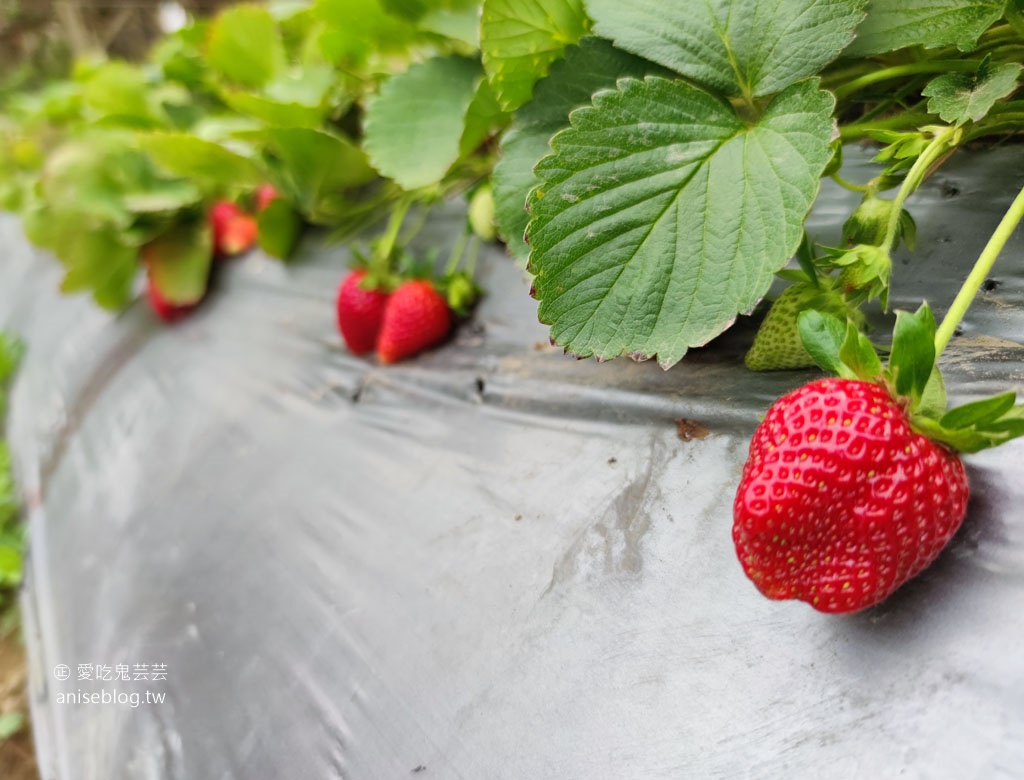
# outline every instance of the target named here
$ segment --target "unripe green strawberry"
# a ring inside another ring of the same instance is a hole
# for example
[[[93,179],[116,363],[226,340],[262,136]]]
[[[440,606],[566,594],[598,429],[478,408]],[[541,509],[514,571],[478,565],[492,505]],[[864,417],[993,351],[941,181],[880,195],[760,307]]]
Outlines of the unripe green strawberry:
[[[762,593],[772,599],[799,599],[826,613],[854,612],[879,602],[931,563],[954,535],[965,516],[969,491],[965,471],[957,454],[912,430],[905,410],[882,385],[858,380],[832,378],[815,381],[781,398],[771,408],[752,439],[734,505],[733,539],[744,571]]]
[[[839,315],[845,319],[848,308],[839,292],[829,289],[823,289],[806,282],[796,282],[785,289],[768,311],[745,358],[748,369],[758,371],[792,369],[813,366],[815,362],[803,344],[798,331],[798,316],[805,309],[814,309]],[[850,316],[857,316],[851,309]]]
[[[494,241],[497,234],[495,223],[495,203],[491,185],[487,183],[478,188],[470,200],[468,215],[468,219],[473,232],[484,241]]]

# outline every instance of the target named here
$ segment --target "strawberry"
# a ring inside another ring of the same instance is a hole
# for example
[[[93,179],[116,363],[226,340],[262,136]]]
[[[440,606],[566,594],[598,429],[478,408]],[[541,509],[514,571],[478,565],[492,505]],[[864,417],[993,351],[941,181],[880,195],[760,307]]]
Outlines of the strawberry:
[[[257,220],[250,214],[240,214],[228,222],[219,242],[215,244],[216,251],[227,256],[234,256],[247,251],[253,247],[257,241],[259,229]]]
[[[497,236],[497,229],[495,223],[495,204],[492,187],[489,183],[478,188],[470,200],[468,211],[468,222],[474,234],[484,241],[490,242],[495,240]]]
[[[349,273],[339,286],[336,302],[337,323],[342,336],[349,350],[357,355],[367,354],[375,348],[389,294],[379,289],[365,289],[362,283],[367,274],[366,270],[357,270]]]
[[[216,202],[209,211],[209,220],[212,228],[214,253],[219,256],[232,256],[247,251],[255,244],[258,234],[258,223],[252,215],[246,213],[234,202],[223,200]]]
[[[841,294],[836,290],[807,282],[796,282],[785,289],[772,305],[765,317],[745,358],[745,363],[749,369],[757,371],[803,368],[815,365],[814,360],[803,345],[798,331],[797,320],[801,310],[812,309],[829,312],[841,316],[859,317],[859,312],[846,305]],[[827,284],[829,280],[822,278],[820,284]]]
[[[214,238],[214,248],[218,247],[221,242],[221,238],[226,230],[229,223],[234,219],[244,213],[242,209],[234,202],[226,200],[218,200],[211,207],[208,215]]]
[[[439,343],[447,336],[451,326],[451,313],[445,298],[426,280],[409,280],[402,283],[391,296],[385,309],[383,321],[376,345],[378,357],[384,364],[393,363],[414,355]]]
[[[159,292],[151,276],[147,276],[147,297],[152,309],[161,320],[167,323],[172,323],[184,317],[195,308],[197,304],[183,305],[177,305],[170,302]]]
[[[264,183],[259,186],[255,193],[255,201],[257,213],[264,211],[273,201],[279,197],[279,193],[273,185],[269,183]]]
[[[882,385],[858,380],[832,378],[815,381],[781,398],[771,408],[753,437],[734,505],[733,538],[743,569],[762,593],[772,599],[799,599],[826,613],[854,612],[879,602],[930,564],[954,535],[965,516],[969,490],[964,468],[957,454],[914,431],[903,408]]]

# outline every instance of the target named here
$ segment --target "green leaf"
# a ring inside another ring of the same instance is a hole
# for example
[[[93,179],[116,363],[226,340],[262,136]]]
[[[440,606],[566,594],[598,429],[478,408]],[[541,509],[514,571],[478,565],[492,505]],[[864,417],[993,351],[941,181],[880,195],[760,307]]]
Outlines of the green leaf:
[[[481,79],[477,87],[476,92],[466,112],[463,132],[459,144],[460,156],[468,156],[486,139],[496,130],[508,124],[511,116],[501,109],[488,81]]]
[[[926,385],[919,404],[915,410],[915,413],[935,419],[939,419],[945,414],[947,406],[947,395],[943,378],[939,369],[935,365]]]
[[[807,310],[800,313],[797,320],[800,338],[808,352],[817,364],[824,370],[830,373],[847,378],[852,378],[840,359],[839,354],[847,332],[847,325],[835,316],[814,310]]]
[[[523,238],[529,218],[526,208],[527,194],[541,181],[532,173],[536,163],[550,152],[549,140],[556,132],[569,126],[569,114],[573,109],[589,104],[593,93],[602,88],[612,88],[620,77],[655,75],[665,72],[659,66],[616,49],[608,42],[598,38],[586,37],[576,46],[567,47],[565,59],[554,64],[548,76],[537,84],[533,100],[518,110],[510,128],[502,138],[502,153],[493,174],[497,222],[512,254],[523,261],[529,256],[529,249]]]
[[[378,0],[316,0],[313,9],[314,15],[329,26],[320,43],[329,61],[356,63],[362,62],[373,53],[384,53],[403,50],[415,37],[415,28],[406,22],[386,12]]]
[[[909,251],[913,251],[916,247],[917,233],[917,227],[914,219],[910,212],[905,209],[901,209],[896,236],[897,240],[894,242],[894,246],[898,246],[900,239],[904,243]]]
[[[107,116],[133,116],[153,119],[153,114],[147,97],[151,87],[149,81],[144,73],[139,67],[118,61],[112,61],[103,64],[92,73],[82,86],[82,100],[95,114],[97,118]]]
[[[1024,435],[1024,405],[1016,405],[1002,414],[997,419],[975,424],[978,430],[998,434],[1005,434],[1008,439],[1016,438]]]
[[[25,724],[25,716],[20,712],[16,711],[12,711],[0,716],[0,741],[8,739],[21,731]]]
[[[530,100],[535,82],[546,74],[552,63],[562,56],[566,46],[576,43],[586,34],[589,25],[581,0],[546,0],[542,2],[521,2],[517,0],[484,0],[481,21],[481,46],[484,69],[500,103],[505,110],[512,111]]]
[[[39,191],[52,219],[57,213],[66,212],[90,216],[93,220],[117,225],[127,229],[134,217],[123,200],[126,190],[137,192],[146,190],[156,182],[157,177],[150,162],[138,150],[122,147],[129,137],[114,133],[100,137],[93,136],[63,144],[51,154],[39,182]],[[53,226],[43,226],[49,231]]]
[[[289,127],[319,128],[323,123],[329,111],[326,107],[312,107],[295,103],[282,103],[257,94],[237,91],[224,91],[221,96],[225,103],[237,112],[255,117],[270,125]]]
[[[935,348],[934,341],[936,325],[933,313],[927,304],[923,304],[915,314],[904,311],[896,311],[897,317],[893,335],[893,342],[890,354],[888,370],[898,395],[911,398],[916,403],[922,396],[935,365]]]
[[[264,176],[253,161],[234,152],[219,144],[204,140],[185,133],[156,133],[139,135],[139,144],[154,160],[157,164],[174,174],[199,181],[215,188],[232,189],[253,189],[264,180]]]
[[[302,219],[295,212],[287,201],[281,197],[272,201],[258,216],[259,231],[258,240],[261,247],[267,254],[282,259],[287,259],[291,254],[301,234],[302,228]]]
[[[1024,37],[1024,0],[1008,0],[1005,11],[1005,16],[1007,21],[1012,27],[1018,36]]]
[[[472,4],[465,8],[453,11],[443,10],[437,10],[430,12],[418,21],[418,25],[421,30],[437,34],[453,40],[458,41],[475,50],[480,49],[480,9],[478,5]]]
[[[911,423],[914,428],[935,441],[942,442],[960,451],[971,453],[996,446],[1024,435],[1024,405],[1006,407],[1005,394],[951,410],[940,422],[933,418],[916,414],[911,417]],[[946,418],[951,415],[953,425],[946,425]],[[971,422],[970,418],[975,416],[983,418]],[[991,419],[998,409],[999,413],[995,419]]]
[[[404,17],[409,20],[414,22],[419,20],[427,11],[428,7],[426,0],[381,0],[381,4],[385,11],[394,15]]]
[[[892,266],[891,257],[885,247],[868,244],[857,244],[849,249],[831,252],[827,263],[833,267],[842,268],[839,278],[839,282],[843,289],[851,292],[856,291],[859,300],[880,298],[883,308],[887,309],[888,292]]]
[[[802,239],[804,218],[817,193],[820,173],[829,160],[834,100],[812,80],[793,85],[774,99],[756,125],[742,121],[729,105],[684,81],[620,79],[617,90],[597,92],[592,106],[572,112],[572,127],[551,140],[555,153],[541,161],[535,170],[543,182],[529,197],[531,261],[540,320],[552,325],[551,338],[576,355],[610,358],[623,354],[646,358],[656,355],[666,369],[679,360],[690,346],[702,345],[728,327],[739,312],[749,311],[766,292],[776,271],[791,257]]]
[[[369,101],[364,126],[364,145],[371,162],[382,175],[391,178],[408,191],[439,182],[458,158],[466,115],[482,73],[477,61],[457,56],[432,59],[412,66],[405,72],[389,79],[381,88],[379,95]]]
[[[974,74],[964,73],[948,73],[935,78],[922,90],[922,95],[929,97],[928,112],[939,115],[943,121],[960,126],[969,121],[978,121],[985,116],[997,101],[1015,92],[1022,67],[1019,63],[1006,63],[985,68],[983,73]]]
[[[882,372],[881,362],[871,342],[852,322],[848,322],[845,337],[839,351],[839,357],[843,364],[848,370],[849,374],[841,373],[840,376],[847,376],[865,381],[874,381],[878,379]]]
[[[275,184],[291,203],[295,204],[303,215],[315,223],[323,222],[325,215],[321,214],[333,199],[341,198],[345,189],[362,185],[374,180],[376,175],[361,150],[345,138],[314,130],[299,128],[272,128],[245,134],[246,138],[262,145],[265,159],[272,172]]]
[[[285,56],[284,47],[275,21],[268,11],[256,5],[238,5],[223,11],[214,21],[210,30],[206,52],[207,62],[227,80],[248,87],[259,87],[274,78],[285,67]]]
[[[6,384],[12,377],[24,354],[24,346],[20,339],[9,333],[0,330],[0,386]],[[2,462],[0,462],[0,469],[2,469]]]
[[[962,405],[947,412],[939,421],[942,426],[950,429],[967,428],[993,422],[1008,412],[1015,405],[1016,395],[1015,391],[1010,391],[988,398]]]
[[[870,0],[867,17],[857,30],[857,37],[843,54],[851,56],[864,56],[884,53],[912,46],[934,47],[954,45],[964,51],[973,49],[980,35],[1002,16],[1006,0]]]
[[[133,282],[138,268],[136,247],[122,241],[122,231],[115,227],[87,228],[87,222],[78,227],[70,220],[65,224],[53,226],[56,231],[54,251],[68,270],[61,284],[61,291],[68,293],[89,290],[98,304],[105,309],[118,310],[131,301]]]
[[[208,223],[204,220],[197,220],[190,223],[180,224],[156,238],[143,247],[142,256],[154,286],[169,303],[176,306],[185,306],[197,303],[204,297],[207,288],[212,258],[212,234]]]
[[[16,487],[13,478],[9,450],[2,440],[0,440],[0,528],[6,527],[17,515],[19,510]]]
[[[817,287],[821,287],[821,282],[818,270],[815,264],[815,243],[805,230],[795,256],[801,270],[791,272],[799,275],[795,280],[805,281]],[[784,269],[778,275],[788,273]]]
[[[730,96],[760,96],[773,94],[800,80],[815,75],[851,42],[856,25],[862,21],[865,0],[702,0],[698,2],[665,2],[661,0],[586,0],[596,33],[611,40],[620,48],[659,63],[703,85]]]
[[[21,553],[17,548],[8,544],[0,543],[0,586],[10,587],[15,586],[20,583],[22,576],[23,561]]]

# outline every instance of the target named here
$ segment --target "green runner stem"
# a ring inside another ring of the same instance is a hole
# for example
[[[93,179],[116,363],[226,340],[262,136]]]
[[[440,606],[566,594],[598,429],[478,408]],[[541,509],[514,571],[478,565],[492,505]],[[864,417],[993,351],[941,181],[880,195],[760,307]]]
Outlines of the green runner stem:
[[[1018,194],[987,243],[976,263],[936,331],[935,342],[936,358],[942,353],[965,314],[968,308],[987,277],[999,254],[1024,216],[1024,188]]]

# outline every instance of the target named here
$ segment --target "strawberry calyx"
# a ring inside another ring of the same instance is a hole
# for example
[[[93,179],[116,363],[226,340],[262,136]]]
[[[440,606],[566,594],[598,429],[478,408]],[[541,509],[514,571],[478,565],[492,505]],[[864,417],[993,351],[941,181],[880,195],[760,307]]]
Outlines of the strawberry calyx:
[[[381,255],[376,246],[372,244],[367,252],[357,247],[351,249],[353,261],[349,264],[351,271],[362,271],[359,288],[368,291],[377,290],[386,293],[393,292],[403,280],[404,276],[397,267],[400,263],[396,262],[394,257],[397,253],[393,251],[390,256]]]
[[[823,369],[840,376],[884,384],[893,398],[906,408],[912,428],[921,434],[952,449],[970,453],[999,445],[1024,434],[1024,405],[1016,404],[1016,393],[1012,391],[976,401],[948,410],[944,384],[936,363],[1010,237],[1024,218],[1024,191],[1022,187],[984,248],[939,326],[926,302],[914,314],[898,310],[889,359],[884,368],[872,344],[851,321],[844,322],[828,313],[809,311],[801,313],[798,325],[805,347]],[[960,138],[952,127],[936,135],[908,175],[908,179],[925,168],[921,161],[931,164],[955,145]],[[895,227],[890,222],[886,244],[890,246]]]
[[[929,305],[925,303],[915,312],[897,311],[892,343],[887,363],[883,364],[873,344],[851,321],[844,322],[829,313],[806,311],[800,315],[798,326],[804,345],[821,368],[841,378],[865,381],[883,385],[889,394],[906,410],[912,429],[954,450],[969,453],[996,446],[1024,434],[1024,404],[1016,405],[1016,393],[1011,391],[947,410],[947,397],[941,374],[936,364],[936,322]]]
[[[881,246],[866,244],[856,244],[847,250],[823,247],[826,254],[822,262],[831,267],[839,270],[837,284],[849,301],[854,306],[869,300],[879,299],[884,310],[888,308],[888,293],[892,268],[892,262],[889,251]]]
[[[435,286],[444,298],[452,312],[459,318],[467,317],[484,292],[475,281],[471,273],[463,270],[447,274],[436,281]]]

